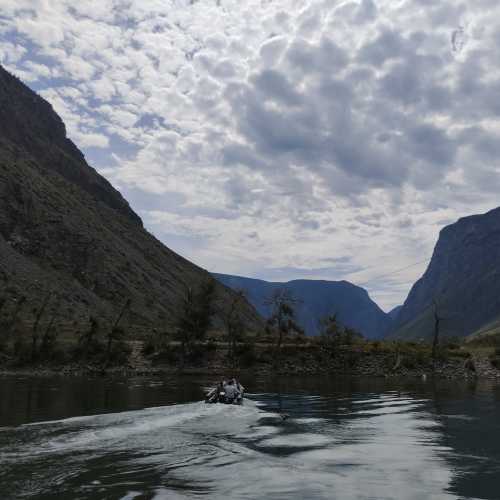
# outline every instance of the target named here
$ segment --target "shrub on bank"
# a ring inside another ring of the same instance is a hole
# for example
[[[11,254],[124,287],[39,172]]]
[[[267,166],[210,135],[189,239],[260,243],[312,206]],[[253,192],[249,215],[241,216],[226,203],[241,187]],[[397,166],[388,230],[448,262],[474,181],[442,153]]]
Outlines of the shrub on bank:
[[[212,353],[217,351],[217,341],[214,337],[210,337],[207,341],[206,344],[206,348],[207,352]]]
[[[24,337],[19,336],[14,342],[12,348],[12,353],[14,365],[21,366],[25,365],[31,361],[31,346]]]
[[[150,356],[163,350],[168,348],[171,337],[170,333],[165,331],[161,331],[153,330],[146,338],[143,347],[143,354],[146,356]]]
[[[443,340],[443,347],[448,350],[452,351],[456,351],[460,349],[463,345],[464,343],[463,339],[461,339],[457,337],[449,337]]]
[[[106,363],[115,366],[126,365],[129,357],[131,353],[131,348],[127,342],[121,341],[115,341],[112,346],[107,352],[107,356]]]
[[[181,357],[179,348],[174,346],[168,346],[158,352],[155,352],[150,358],[154,366],[155,365],[168,365],[175,366],[179,364]]]
[[[498,356],[495,352],[495,355],[490,356],[490,361],[491,365],[497,369],[500,369],[500,356]]]
[[[459,350],[454,350],[448,351],[448,353],[449,357],[466,359],[470,357],[471,353],[468,351],[461,348],[457,349]]]
[[[255,347],[254,343],[248,342],[247,343],[239,344],[236,350],[236,357],[241,367],[245,368],[249,368],[255,365],[258,359],[256,354]]]
[[[402,360],[402,365],[407,369],[412,370],[424,367],[431,361],[430,353],[428,353],[422,350],[412,350],[414,351],[409,351],[404,354]]]

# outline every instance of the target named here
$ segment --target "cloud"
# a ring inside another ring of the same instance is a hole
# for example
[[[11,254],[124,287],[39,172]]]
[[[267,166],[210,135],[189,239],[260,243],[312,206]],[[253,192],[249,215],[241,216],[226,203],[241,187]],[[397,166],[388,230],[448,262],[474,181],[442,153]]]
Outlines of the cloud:
[[[109,138],[101,134],[90,133],[86,134],[82,133],[77,133],[75,138],[80,146],[83,147],[90,148],[88,147],[107,148],[109,145]]]
[[[24,55],[26,53],[26,49],[20,45],[8,42],[4,42],[0,47],[0,59],[4,64],[8,64],[15,63],[21,59]]]
[[[499,6],[491,0],[479,0],[475,3],[373,0],[323,2],[319,0],[236,1],[160,2],[153,0],[105,0],[76,4],[68,0],[3,0],[0,22],[0,61],[48,99],[65,120],[69,134],[97,167],[131,199],[152,230],[177,250],[206,267],[219,271],[286,279],[305,275],[367,282],[372,295],[388,308],[400,301],[422,268],[417,266],[390,280],[370,280],[394,268],[402,268],[429,255],[442,222],[497,205],[500,71],[496,67],[496,48],[500,37]],[[347,265],[330,265],[323,259],[345,259]],[[453,50],[459,32],[461,50]]]

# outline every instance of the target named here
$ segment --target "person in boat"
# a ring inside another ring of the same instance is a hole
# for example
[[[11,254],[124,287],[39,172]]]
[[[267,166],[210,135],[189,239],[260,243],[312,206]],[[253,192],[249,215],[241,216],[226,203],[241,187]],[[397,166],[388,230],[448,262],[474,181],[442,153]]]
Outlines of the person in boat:
[[[210,403],[221,403],[234,404],[232,403],[242,404],[244,388],[235,378],[233,378],[226,381],[225,379],[221,380],[216,387],[212,388],[206,395],[205,402]]]
[[[222,379],[218,385],[217,388],[217,397],[218,402],[224,402],[220,399],[224,397],[220,395],[224,393],[225,393],[225,389],[227,384],[227,381],[224,379]]]
[[[234,378],[233,377],[233,381],[237,388],[240,394],[243,395],[244,389],[244,387]]]
[[[231,403],[235,401],[241,396],[241,392],[238,388],[238,383],[234,380],[236,379],[230,379],[227,383],[224,388],[225,392],[225,397],[226,403]]]

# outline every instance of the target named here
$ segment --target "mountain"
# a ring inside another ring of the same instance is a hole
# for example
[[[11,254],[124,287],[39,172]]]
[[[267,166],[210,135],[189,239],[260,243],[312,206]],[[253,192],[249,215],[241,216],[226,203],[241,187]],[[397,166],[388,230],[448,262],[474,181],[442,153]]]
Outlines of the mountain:
[[[130,308],[123,321],[127,334],[138,335],[150,332],[152,328],[163,329],[173,325],[178,315],[180,301],[187,287],[194,287],[211,277],[208,273],[170,250],[144,229],[140,218],[113,186],[86,163],[84,156],[67,137],[64,124],[48,103],[0,66],[0,319],[4,321],[18,312],[18,331],[28,330],[46,301],[42,322],[54,321],[62,335],[71,338],[89,327],[89,316],[95,316],[104,324],[110,324],[130,299]],[[249,327],[258,327],[262,322],[252,305],[243,303],[240,310]],[[233,292],[218,283],[216,293],[221,304],[227,303]]]
[[[499,315],[490,322],[484,325],[480,328],[472,333],[466,338],[467,342],[472,341],[480,341],[489,343],[496,347],[499,345],[500,337],[500,315]]]
[[[448,336],[467,336],[486,325],[500,315],[500,207],[483,214],[466,217],[442,229],[431,260],[423,276],[415,283],[397,317],[397,323],[389,336],[405,338],[429,337],[433,333],[434,313],[433,300],[437,301],[437,313],[441,317],[442,333]]]
[[[229,287],[246,291],[248,299],[262,316],[268,317],[270,313],[268,306],[264,305],[265,300],[276,290],[280,288],[287,288],[299,302],[296,309],[298,322],[308,335],[316,335],[318,331],[318,320],[329,314],[337,313],[339,321],[346,325],[355,329],[368,338],[382,337],[391,322],[388,317],[369,296],[367,291],[346,281],[295,280],[285,283],[273,282],[221,274],[213,274],[217,279]]]
[[[402,309],[402,305],[401,305],[394,307],[392,310],[387,313],[389,317],[392,321],[396,321],[397,320],[401,309]]]

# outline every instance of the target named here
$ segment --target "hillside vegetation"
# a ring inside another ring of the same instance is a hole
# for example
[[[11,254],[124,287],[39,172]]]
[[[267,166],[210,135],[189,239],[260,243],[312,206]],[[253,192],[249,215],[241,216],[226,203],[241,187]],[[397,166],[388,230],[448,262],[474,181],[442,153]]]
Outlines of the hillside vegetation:
[[[51,338],[57,336],[58,341],[75,341],[95,330],[96,335],[103,337],[119,325],[125,338],[143,338],[155,330],[175,330],[186,293],[213,279],[208,273],[175,253],[157,240],[143,228],[142,221],[116,189],[85,162],[83,155],[67,137],[64,124],[49,104],[0,66],[0,328],[2,345],[22,340],[39,344],[42,337]],[[219,283],[213,282],[218,308],[214,313],[214,325],[222,323],[221,313],[235,294]],[[262,323],[254,308],[243,300],[236,305],[247,329],[259,328]]]

